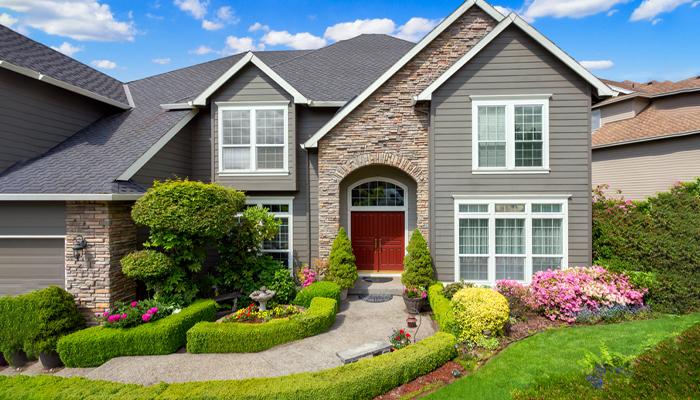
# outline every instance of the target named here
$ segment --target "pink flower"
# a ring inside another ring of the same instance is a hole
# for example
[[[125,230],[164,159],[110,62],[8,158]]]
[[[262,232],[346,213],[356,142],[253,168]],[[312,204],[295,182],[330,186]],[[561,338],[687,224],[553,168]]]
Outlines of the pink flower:
[[[109,323],[113,323],[118,321],[120,320],[120,316],[115,314],[116,315],[111,315],[108,317],[108,321]]]
[[[152,314],[154,314],[158,312],[158,308],[156,307],[152,307],[154,308],[149,309],[147,313]]]
[[[132,301],[131,304],[132,309],[133,307],[137,307],[138,306],[138,302],[136,301]]]
[[[147,313],[142,315],[142,319],[144,322],[148,322],[152,317],[152,314]]]
[[[129,316],[125,313],[121,314],[121,319],[125,319]]]
[[[108,311],[103,311],[105,312],[101,315],[106,318],[107,317],[110,315]]]

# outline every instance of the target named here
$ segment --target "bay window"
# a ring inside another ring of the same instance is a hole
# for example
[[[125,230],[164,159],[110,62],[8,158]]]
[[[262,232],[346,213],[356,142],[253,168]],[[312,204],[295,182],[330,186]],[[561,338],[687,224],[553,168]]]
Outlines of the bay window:
[[[534,272],[562,268],[567,265],[567,198],[562,196],[546,197],[537,197],[516,199],[510,198],[504,199],[462,198],[456,195],[455,206],[455,279],[492,284],[497,280],[508,279],[529,283]]]
[[[279,261],[284,265],[292,268],[293,263],[292,240],[292,198],[258,198],[250,197],[247,199],[248,207],[253,207],[257,206],[267,209],[270,213],[274,215],[276,220],[280,222],[279,231],[273,239],[264,241],[262,245],[262,252],[267,254]]]

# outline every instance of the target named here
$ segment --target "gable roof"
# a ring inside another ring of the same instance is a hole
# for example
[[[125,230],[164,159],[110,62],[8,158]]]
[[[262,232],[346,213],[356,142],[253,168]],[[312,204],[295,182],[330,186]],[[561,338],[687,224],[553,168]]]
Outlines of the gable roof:
[[[432,93],[440,87],[451,77],[457,72],[480,52],[508,27],[512,25],[516,26],[551,53],[585,80],[597,90],[598,96],[612,96],[616,93],[599,79],[592,74],[571,57],[515,13],[510,13],[507,17],[502,20],[498,25],[432,83],[417,96],[415,98],[416,101],[431,101]]]
[[[697,76],[675,82],[671,81],[651,81],[647,83],[640,83],[631,81],[615,82],[617,81],[602,80],[612,86],[619,86],[626,90],[626,93],[602,101],[593,105],[592,108],[599,108],[610,104],[637,98],[650,99],[700,91],[700,76]]]
[[[76,60],[22,35],[0,24],[0,68],[4,68],[44,82],[123,109],[131,108],[127,93],[128,88],[121,82]]]
[[[452,13],[448,17],[443,20],[429,33],[408,52],[387,70],[368,87],[344,107],[327,123],[322,127],[309,139],[302,145],[306,148],[314,148],[318,146],[319,140],[363,102],[426,47],[446,29],[473,6],[477,6],[500,23],[504,16],[488,3],[482,0],[467,0]]]

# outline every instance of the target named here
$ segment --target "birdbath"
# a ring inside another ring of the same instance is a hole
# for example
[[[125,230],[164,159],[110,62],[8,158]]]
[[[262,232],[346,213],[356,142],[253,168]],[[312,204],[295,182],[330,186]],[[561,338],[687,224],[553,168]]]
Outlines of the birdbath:
[[[261,287],[260,290],[257,290],[251,293],[249,297],[255,301],[259,304],[259,308],[262,312],[266,310],[266,303],[275,295],[276,291],[269,290],[265,287]]]

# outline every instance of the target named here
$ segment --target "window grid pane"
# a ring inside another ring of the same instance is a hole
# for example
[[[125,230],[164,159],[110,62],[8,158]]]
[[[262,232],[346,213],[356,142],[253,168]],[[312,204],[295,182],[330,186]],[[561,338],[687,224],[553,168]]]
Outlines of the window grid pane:
[[[222,144],[227,145],[241,145],[250,144],[250,111],[244,110],[224,110],[222,113]]]
[[[562,257],[533,257],[533,274],[537,272],[544,271],[549,269],[553,270],[557,269],[561,269]]]
[[[285,217],[279,217],[275,219],[280,221],[280,225],[279,230],[275,238],[263,242],[263,250],[289,250],[289,218]]]
[[[479,155],[478,160],[480,167],[506,167],[506,142],[505,115],[506,111],[505,106],[480,106],[478,109],[478,138],[479,146],[478,151]]]
[[[524,275],[525,257],[496,257],[496,280],[501,280],[505,279],[512,280],[524,280]]]
[[[462,213],[487,213],[488,211],[488,205],[486,204],[460,204],[459,207],[459,212]]]
[[[352,189],[351,194],[351,200],[352,206],[361,207],[383,207],[387,206],[394,207],[404,207],[404,191],[401,187],[389,182],[379,181],[371,181],[359,185]]]
[[[562,219],[532,219],[532,253],[540,255],[549,255],[562,254],[563,252],[562,239]]]
[[[532,204],[532,212],[535,213],[558,213],[562,212],[562,205],[560,204]]]
[[[459,254],[488,254],[488,219],[460,219],[459,224]]]
[[[284,147],[257,147],[256,151],[257,169],[284,169]]]
[[[495,212],[498,213],[521,213],[525,212],[525,204],[496,204],[495,207]]]
[[[514,112],[515,126],[515,167],[523,167],[542,166],[543,162],[542,149],[543,144],[542,131],[542,105],[529,105],[527,106],[515,106]]]
[[[256,144],[284,145],[284,110],[256,110]]]
[[[222,150],[222,164],[224,170],[245,170],[250,168],[250,147],[224,147]]]
[[[488,257],[460,257],[460,279],[465,280],[485,281],[488,280]]]
[[[525,219],[496,219],[495,238],[496,236],[496,254],[525,254],[525,231],[524,227],[525,223]]]

